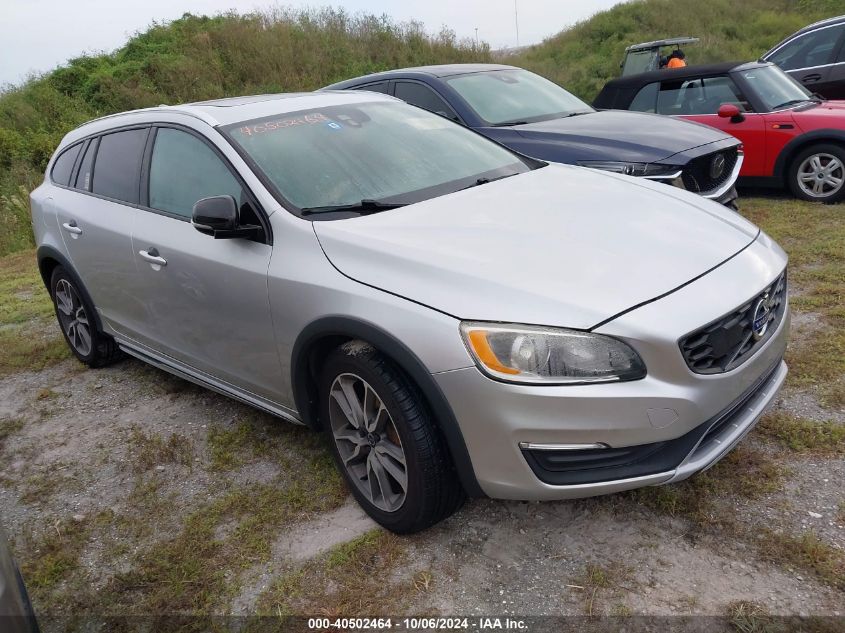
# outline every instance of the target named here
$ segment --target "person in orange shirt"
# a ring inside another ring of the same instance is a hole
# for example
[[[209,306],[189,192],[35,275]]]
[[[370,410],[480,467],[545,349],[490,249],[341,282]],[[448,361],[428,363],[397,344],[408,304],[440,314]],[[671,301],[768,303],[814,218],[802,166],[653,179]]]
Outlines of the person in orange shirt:
[[[670,69],[675,68],[681,68],[686,67],[685,56],[684,52],[679,49],[672,52],[669,56],[668,62],[666,68]]]

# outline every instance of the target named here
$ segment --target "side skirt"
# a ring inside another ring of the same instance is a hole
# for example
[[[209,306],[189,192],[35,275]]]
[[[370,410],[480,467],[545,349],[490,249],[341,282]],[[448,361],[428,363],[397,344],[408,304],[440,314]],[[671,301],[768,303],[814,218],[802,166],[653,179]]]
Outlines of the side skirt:
[[[305,425],[303,421],[299,418],[297,412],[215,378],[168,357],[155,352],[118,336],[114,336],[120,348],[128,354],[144,362],[198,385],[234,399],[292,423],[300,425]]]

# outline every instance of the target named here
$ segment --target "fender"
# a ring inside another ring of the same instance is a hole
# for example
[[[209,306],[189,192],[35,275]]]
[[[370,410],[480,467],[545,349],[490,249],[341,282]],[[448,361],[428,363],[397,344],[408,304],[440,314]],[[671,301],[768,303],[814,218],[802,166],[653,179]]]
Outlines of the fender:
[[[783,181],[789,160],[803,146],[815,142],[835,142],[845,145],[845,131],[836,129],[818,129],[806,133],[796,137],[786,144],[776,159],[773,171],[773,176],[780,181]]]
[[[315,395],[310,375],[310,353],[314,344],[323,339],[337,337],[363,339],[375,346],[404,370],[420,389],[431,409],[436,422],[445,439],[460,480],[467,494],[472,497],[485,497],[475,475],[462,433],[450,405],[437,384],[419,358],[399,340],[372,324],[343,316],[320,318],[306,326],[295,341],[291,355],[292,384],[296,407],[305,423],[316,430],[319,426],[316,409]]]
[[[36,255],[39,269],[41,276],[46,288],[50,291],[50,276],[46,272],[42,264],[45,259],[51,259],[55,261],[66,270],[85,299],[90,305],[95,306],[94,313],[94,317],[96,329],[100,332],[104,332],[102,322],[98,311],[95,304],[83,283],[68,259],[54,247],[47,245],[43,245],[38,247]]]

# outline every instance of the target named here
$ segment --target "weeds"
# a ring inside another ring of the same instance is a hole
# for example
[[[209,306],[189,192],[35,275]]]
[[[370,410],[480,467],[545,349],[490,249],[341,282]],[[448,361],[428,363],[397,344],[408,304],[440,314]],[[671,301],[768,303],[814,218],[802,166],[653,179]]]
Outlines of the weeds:
[[[166,440],[161,435],[148,433],[137,427],[132,427],[128,441],[128,451],[132,459],[133,470],[138,474],[149,470],[154,467],[170,463],[193,467],[194,449],[193,444],[189,438],[173,432]]]
[[[778,411],[764,416],[758,424],[757,432],[763,436],[795,452],[826,456],[845,455],[845,426],[832,421],[819,422],[796,417],[782,411]]]

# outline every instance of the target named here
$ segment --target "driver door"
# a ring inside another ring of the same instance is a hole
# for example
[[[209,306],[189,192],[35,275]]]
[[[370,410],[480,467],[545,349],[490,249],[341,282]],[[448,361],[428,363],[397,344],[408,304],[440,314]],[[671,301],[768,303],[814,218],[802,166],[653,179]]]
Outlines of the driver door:
[[[185,365],[257,395],[274,400],[282,383],[279,361],[274,340],[268,293],[267,275],[272,249],[267,239],[215,239],[196,230],[190,222],[193,205],[200,198],[229,194],[241,203],[241,221],[258,224],[256,204],[228,164],[211,144],[197,134],[180,128],[163,126],[156,129],[149,163],[144,210],[139,211],[132,236],[133,249],[143,300],[150,315],[150,325],[141,342]]]
[[[741,175],[748,177],[769,175],[765,167],[767,129],[763,115],[755,113],[751,104],[730,76],[722,75],[688,80],[680,87],[675,86],[679,82],[662,82],[658,99],[658,109],[672,103],[672,113],[682,118],[704,124],[718,129],[739,139],[743,143],[745,152]],[[724,104],[736,105],[742,114],[742,120],[720,117],[718,113],[719,107]],[[668,95],[667,92],[676,90],[678,95]]]

